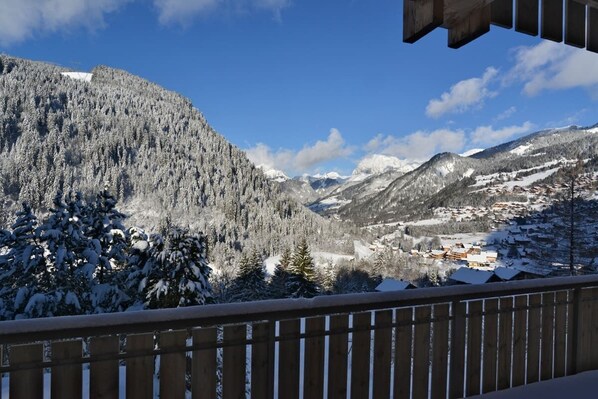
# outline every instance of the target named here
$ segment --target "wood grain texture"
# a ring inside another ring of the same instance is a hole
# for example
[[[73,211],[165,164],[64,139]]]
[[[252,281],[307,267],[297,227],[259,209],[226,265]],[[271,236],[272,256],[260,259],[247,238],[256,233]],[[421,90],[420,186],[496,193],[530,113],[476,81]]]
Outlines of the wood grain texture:
[[[120,341],[118,335],[111,335],[112,336],[91,337],[89,346],[90,356],[114,356],[114,359],[94,362],[90,362],[90,399],[119,399],[119,362],[116,357],[119,353],[119,349]]]
[[[326,317],[316,317],[306,319],[306,326],[305,330],[307,335],[312,334],[316,336],[305,339],[305,353],[304,376],[303,386],[304,388],[304,397],[309,398],[322,399],[324,391],[324,351],[325,341],[324,337]]]
[[[526,368],[525,370],[526,358],[527,330],[527,303],[528,299],[526,295],[515,296],[514,326],[513,331],[513,365],[512,386],[514,387],[524,385],[526,381]]]
[[[160,333],[160,348],[165,350],[174,352],[160,355],[160,397],[176,398],[185,399],[186,383],[186,346],[187,330],[178,330],[176,331],[169,331]]]
[[[251,397],[254,399],[266,399],[273,398],[274,388],[274,322],[264,322],[262,323],[256,323],[252,325],[252,338],[255,342],[252,344],[251,367]]]
[[[482,394],[484,393],[496,391],[497,368],[498,328],[498,299],[487,299],[484,303],[484,327],[483,358]]]
[[[28,368],[23,370],[14,371],[10,373],[9,388],[9,398],[35,399],[43,397],[43,368]],[[43,359],[43,344],[28,344],[26,345],[14,345],[10,347],[9,356],[9,365],[16,366],[31,363],[40,363]]]
[[[538,36],[539,4],[539,0],[516,0],[515,15],[515,30],[519,32],[534,36]]]
[[[194,346],[201,346],[206,348],[193,351],[192,356],[191,390],[193,399],[217,399],[217,351],[216,347],[217,341],[217,328],[213,327],[209,328],[197,328],[192,330],[192,337]]]
[[[245,324],[239,325],[225,326],[223,329],[223,360],[222,383],[222,395],[223,399],[245,399],[246,356],[246,345],[244,342],[246,339],[247,329]]]
[[[330,316],[329,360],[328,367],[328,398],[333,399],[343,399],[347,397],[348,352],[348,335],[347,331],[349,324],[349,318],[346,314]]]
[[[295,399],[299,399],[300,367],[300,342],[299,338],[300,330],[300,319],[295,320],[285,320],[280,322],[279,335],[281,340],[279,344],[279,364],[283,366],[279,368],[279,383],[278,381],[279,392],[284,393],[284,398]]]
[[[394,379],[394,385],[393,392],[396,399],[411,398],[411,368],[412,364],[413,314],[413,307],[396,309],[396,320],[397,326],[395,330],[395,356]]]
[[[353,327],[354,331],[352,335],[352,343],[351,347],[352,355],[351,390],[351,398],[358,399],[369,399],[370,372],[363,372],[370,369],[371,328],[371,311],[353,314]]]
[[[153,398],[153,385],[154,363],[154,355],[144,356],[142,355],[126,359],[126,399],[149,399]],[[127,336],[126,343],[126,349],[128,353],[139,352],[151,352],[154,348],[154,336],[152,332],[145,334],[132,334]]]
[[[448,359],[449,337],[449,322],[448,318],[450,314],[450,309],[449,304],[440,304],[433,307],[435,321],[433,324],[432,362],[432,376],[431,395],[432,399],[442,399],[446,398],[447,392]]]
[[[498,354],[498,366],[497,386],[498,390],[509,388],[511,380],[511,358],[513,326],[513,297],[505,297],[499,299],[499,307],[500,311],[499,318],[499,331]]]

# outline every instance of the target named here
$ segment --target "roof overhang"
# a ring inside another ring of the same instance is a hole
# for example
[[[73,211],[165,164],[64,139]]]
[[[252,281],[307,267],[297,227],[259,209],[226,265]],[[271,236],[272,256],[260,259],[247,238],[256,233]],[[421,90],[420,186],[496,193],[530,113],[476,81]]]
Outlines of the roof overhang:
[[[490,30],[490,24],[509,29],[515,27],[515,31],[534,36],[540,35],[542,38],[586,49],[598,53],[598,0],[427,0],[403,0],[403,41],[409,43],[413,43],[436,28],[441,27],[448,29],[448,47],[459,48],[486,33]]]

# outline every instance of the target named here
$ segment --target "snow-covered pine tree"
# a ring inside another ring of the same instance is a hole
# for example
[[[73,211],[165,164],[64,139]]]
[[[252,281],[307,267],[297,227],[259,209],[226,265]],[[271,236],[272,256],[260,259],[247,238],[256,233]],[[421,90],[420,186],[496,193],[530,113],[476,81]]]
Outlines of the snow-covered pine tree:
[[[84,226],[89,245],[86,251],[87,257],[97,259],[96,266],[93,274],[95,279],[92,289],[91,296],[92,308],[94,313],[99,313],[123,310],[125,303],[128,298],[122,288],[122,275],[117,273],[117,269],[121,269],[126,261],[126,251],[127,243],[126,230],[123,223],[126,216],[116,209],[117,200],[105,187],[87,206],[85,210]]]
[[[45,294],[45,298],[38,298],[35,304],[27,304],[37,316],[48,316],[69,315],[85,313],[90,311],[89,298],[93,274],[97,263],[97,258],[89,249],[89,242],[85,235],[82,221],[85,205],[80,194],[69,193],[63,202],[63,196],[60,190],[55,197],[49,218],[39,227],[39,236],[46,249],[46,266],[50,271],[53,285]]]
[[[254,248],[249,256],[244,255],[241,260],[239,266],[239,274],[233,283],[233,301],[253,301],[263,299],[267,297],[268,289],[265,279],[265,272],[262,258]]]
[[[290,296],[295,298],[300,297],[310,298],[318,294],[318,287],[316,280],[315,265],[310,253],[306,239],[302,239],[298,245],[293,255],[289,270],[290,274],[287,282],[287,286]]]
[[[277,299],[289,297],[287,284],[289,275],[289,269],[292,259],[292,253],[290,248],[286,247],[283,251],[280,261],[275,267],[274,273],[270,281],[269,287],[270,297]]]
[[[16,213],[16,220],[12,226],[12,232],[6,231],[0,232],[0,281],[0,319],[8,319],[26,317],[31,317],[25,310],[31,298],[36,295],[42,293],[50,287],[49,274],[45,267],[44,250],[39,242],[35,232],[37,225],[37,218],[33,213],[31,207],[26,203],[22,203],[22,209]]]
[[[146,264],[147,283],[145,289],[146,306],[150,308],[159,308],[178,307],[204,304],[212,299],[209,277],[211,270],[207,262],[205,238],[202,234],[191,234],[188,230],[177,227],[171,227],[162,243],[158,238],[154,238],[155,245],[151,249],[152,258]]]

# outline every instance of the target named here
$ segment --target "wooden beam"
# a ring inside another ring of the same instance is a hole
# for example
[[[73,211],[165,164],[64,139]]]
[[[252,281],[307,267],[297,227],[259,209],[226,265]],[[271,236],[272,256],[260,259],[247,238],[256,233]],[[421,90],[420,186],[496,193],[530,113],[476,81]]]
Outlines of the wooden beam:
[[[499,26],[510,30],[513,26],[513,0],[496,0],[491,3],[491,24]]]
[[[573,0],[566,0],[565,7],[565,43],[576,47],[583,48],[585,47],[585,35],[586,31],[585,26],[585,5]]]
[[[516,31],[534,36],[538,36],[539,4],[538,0],[516,0],[515,21],[515,29]]]
[[[563,38],[563,4],[562,0],[542,0],[541,11],[541,37],[550,40],[557,42],[562,42]]]
[[[403,41],[407,43],[414,43],[422,37],[443,23],[443,0],[404,0],[403,5]]]
[[[459,23],[449,29],[448,38],[448,47],[456,49],[472,41],[486,33],[490,30],[491,5],[487,5],[482,8],[475,10]]]
[[[588,8],[587,23],[587,50],[594,52],[598,52],[598,9],[590,5]]]

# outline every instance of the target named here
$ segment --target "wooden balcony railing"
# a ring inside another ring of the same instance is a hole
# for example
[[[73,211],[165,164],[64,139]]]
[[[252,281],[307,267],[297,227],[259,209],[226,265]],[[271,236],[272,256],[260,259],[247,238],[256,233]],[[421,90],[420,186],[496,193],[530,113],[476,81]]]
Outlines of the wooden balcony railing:
[[[330,296],[311,299],[281,300],[149,311],[0,322],[1,372],[11,398],[42,398],[45,390],[53,398],[117,398],[124,393],[127,398],[183,398],[187,395],[193,398],[347,398],[421,398],[452,398],[474,395],[568,375],[598,367],[598,276],[581,276],[468,286],[457,286],[396,292]]]

